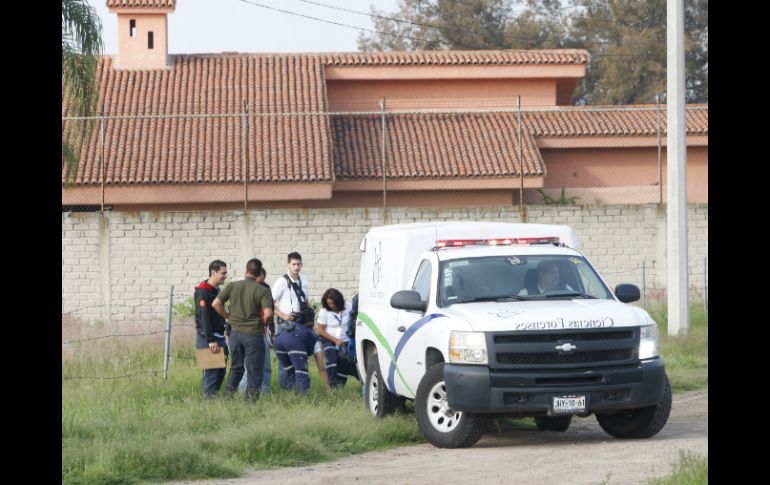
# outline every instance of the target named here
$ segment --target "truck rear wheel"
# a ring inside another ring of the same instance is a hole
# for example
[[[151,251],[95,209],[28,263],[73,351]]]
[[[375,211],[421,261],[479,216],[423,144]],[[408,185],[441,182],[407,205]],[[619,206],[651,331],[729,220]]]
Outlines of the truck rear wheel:
[[[663,399],[657,405],[622,411],[617,413],[596,415],[597,420],[604,431],[615,438],[628,439],[637,439],[648,438],[658,433],[667,422],[672,404],[672,396],[670,383],[666,375]]]
[[[415,412],[419,429],[429,442],[435,446],[443,448],[469,447],[476,443],[484,432],[486,421],[484,416],[453,410],[448,407],[446,388],[444,379],[443,364],[437,364],[430,368],[423,377],[418,387],[415,400]]]
[[[367,364],[367,375],[365,385],[365,403],[370,412],[376,417],[380,417],[394,413],[398,408],[403,406],[403,400],[389,391],[386,386],[382,374],[380,370],[378,357],[375,353],[371,355]]]
[[[572,419],[572,415],[567,415],[565,416],[538,416],[534,418],[538,430],[545,431],[565,432],[569,427]]]

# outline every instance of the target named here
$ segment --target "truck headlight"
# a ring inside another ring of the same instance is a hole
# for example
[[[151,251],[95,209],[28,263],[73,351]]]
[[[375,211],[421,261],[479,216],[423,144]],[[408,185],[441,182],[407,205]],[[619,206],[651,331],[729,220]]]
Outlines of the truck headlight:
[[[659,356],[660,340],[659,330],[657,325],[651,325],[647,326],[640,327],[641,333],[640,337],[639,356],[640,359],[647,359]]]
[[[488,362],[487,355],[485,334],[481,332],[452,331],[450,335],[449,354],[450,363],[469,364],[486,365]]]

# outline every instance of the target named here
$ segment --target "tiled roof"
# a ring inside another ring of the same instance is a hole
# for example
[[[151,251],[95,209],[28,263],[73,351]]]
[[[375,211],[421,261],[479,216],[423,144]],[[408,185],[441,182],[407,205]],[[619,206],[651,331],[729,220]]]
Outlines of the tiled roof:
[[[587,51],[580,49],[560,49],[558,50],[545,50],[507,51],[500,50],[490,51],[436,51],[337,53],[319,55],[323,64],[336,66],[373,65],[472,65],[476,64],[493,65],[538,64],[587,64],[589,59]]]
[[[107,8],[124,7],[128,7],[135,8],[139,7],[164,8],[168,7],[175,8],[176,0],[107,0]]]
[[[559,110],[523,113],[524,121],[531,133],[537,136],[629,136],[652,135],[657,134],[657,114],[656,110],[631,111],[635,108],[654,108],[649,105],[626,105],[624,106],[614,106],[566,107]],[[691,105],[686,111],[686,125],[687,135],[708,135],[708,110],[706,105]],[[666,123],[667,113],[666,106],[661,106],[661,132],[666,133]]]
[[[388,178],[431,178],[509,176],[518,175],[518,158],[515,114],[457,114],[389,115],[386,123],[387,173]],[[380,116],[334,116],[332,122],[335,173],[337,178],[373,178],[382,176],[381,121]],[[532,135],[524,133],[522,137],[522,155],[525,162],[525,175],[544,175],[544,164]]]
[[[255,56],[175,56],[173,69],[136,71],[112,69],[112,58],[104,58],[99,65],[100,95],[107,116],[144,115],[174,115],[243,113],[243,99],[251,100],[250,112],[273,113],[290,111],[323,112],[326,106],[322,67],[316,56]],[[105,126],[106,183],[166,183],[243,182],[241,116],[221,117],[179,116],[170,118],[109,120]],[[247,161],[249,181],[327,181],[333,179],[329,127],[325,115],[280,117],[252,117],[248,119]],[[81,160],[75,182],[79,184],[100,183],[100,131],[97,127],[79,155]]]
[[[111,119],[104,124],[106,184],[165,183],[242,183],[242,117],[230,113],[242,113],[244,100],[249,100],[249,111],[270,114],[293,112],[326,113],[327,107],[323,65],[331,63],[428,63],[479,62],[487,56],[509,54],[526,56],[527,52],[428,52],[418,53],[291,54],[224,54],[172,56],[173,66],[169,69],[115,70],[112,57],[105,57],[99,63],[100,96],[106,116],[126,116],[130,119]],[[310,115],[249,117],[246,156],[248,181],[295,182],[332,181],[336,178],[367,178],[380,176],[380,116]],[[517,158],[516,113],[448,114],[388,115],[388,176],[394,178],[516,176]],[[523,149],[527,175],[543,175],[545,170],[534,136],[616,136],[655,135],[657,114],[653,111],[596,111],[631,107],[617,107],[565,107],[552,111],[524,113]],[[100,184],[101,134],[98,125],[82,148],[75,184]],[[687,111],[687,134],[708,134],[708,110]],[[533,51],[534,59],[546,52],[569,57],[571,51]],[[67,116],[67,105],[62,106],[62,116]],[[661,114],[665,131],[665,106]],[[498,62],[488,56],[487,63]]]

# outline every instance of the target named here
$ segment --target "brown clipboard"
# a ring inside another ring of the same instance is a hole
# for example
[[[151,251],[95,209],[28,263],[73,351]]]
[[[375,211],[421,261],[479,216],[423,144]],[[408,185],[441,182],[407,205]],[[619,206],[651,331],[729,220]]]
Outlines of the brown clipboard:
[[[213,353],[207,348],[202,349],[195,349],[195,354],[198,368],[203,369],[210,369],[225,368],[226,366],[224,350],[221,347],[219,352]]]

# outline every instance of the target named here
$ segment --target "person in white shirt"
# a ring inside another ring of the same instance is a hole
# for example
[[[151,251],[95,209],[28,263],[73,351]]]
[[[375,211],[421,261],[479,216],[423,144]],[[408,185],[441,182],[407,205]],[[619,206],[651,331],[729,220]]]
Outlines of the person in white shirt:
[[[272,293],[276,318],[275,338],[291,324],[295,322],[300,323],[301,315],[301,301],[309,302],[310,289],[308,280],[304,275],[300,275],[303,265],[301,254],[292,251],[287,257],[287,272],[277,279],[272,286]],[[281,387],[286,388],[287,384],[286,375],[282,361],[278,358],[278,379]]]
[[[339,353],[344,352],[349,338],[347,331],[349,316],[352,307],[350,303],[345,301],[343,296],[337,289],[329,288],[324,293],[321,300],[322,307],[316,322],[316,329],[323,347],[326,364],[326,371],[331,387],[344,386],[347,380],[346,369],[338,369]]]

